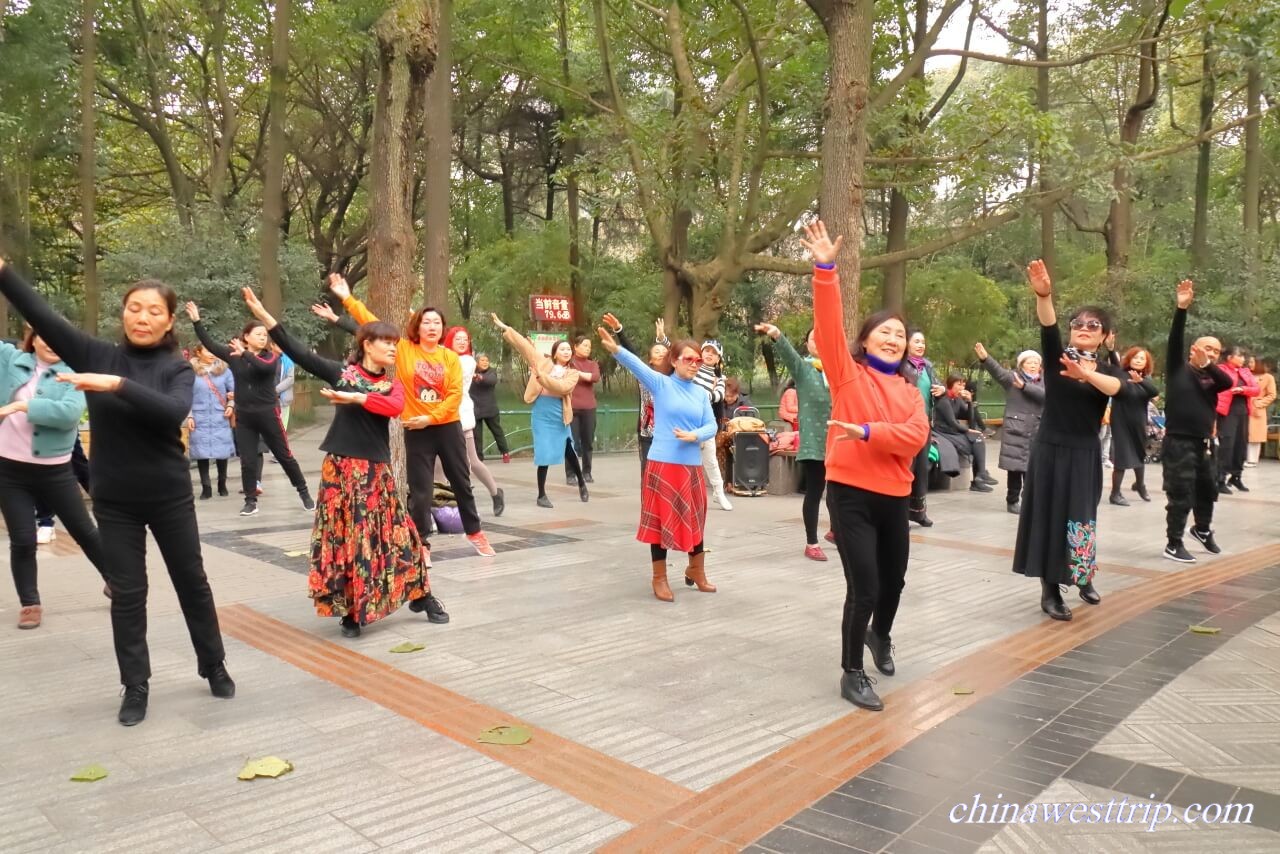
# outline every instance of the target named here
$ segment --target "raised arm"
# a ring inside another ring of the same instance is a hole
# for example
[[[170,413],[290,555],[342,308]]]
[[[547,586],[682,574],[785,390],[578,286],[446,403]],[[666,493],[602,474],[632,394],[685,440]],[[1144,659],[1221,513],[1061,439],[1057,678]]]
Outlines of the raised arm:
[[[322,357],[290,335],[283,325],[277,323],[268,329],[269,335],[294,362],[300,368],[332,385],[338,383],[344,368],[342,363]]]
[[[602,326],[597,329],[603,347],[614,356],[618,363],[635,376],[638,381],[655,396],[669,379],[655,371],[647,365],[635,354],[629,350],[622,348]],[[708,408],[711,403],[708,397]]]
[[[1046,266],[1042,260],[1037,259],[1028,266],[1028,275],[1033,292],[1036,298],[1036,306],[1038,321],[1042,327],[1056,326],[1056,312],[1054,308],[1052,297],[1052,286],[1050,276]]]
[[[74,370],[84,372],[102,369],[116,348],[112,345],[96,339],[79,329],[50,307],[45,299],[0,258],[0,292],[17,310],[48,345]]]
[[[839,278],[835,268],[835,260],[842,242],[842,236],[832,242],[823,222],[819,221],[805,226],[806,238],[800,241],[814,258],[815,268],[812,282],[815,325],[815,339],[827,378],[833,392],[854,374],[855,366],[848,347],[843,321],[843,307]]]
[[[186,312],[193,322],[193,328],[199,340],[205,349],[224,362],[230,362],[233,356],[229,347],[215,340],[201,320],[198,307],[192,302],[187,302],[185,308]]]
[[[755,326],[755,331],[765,335],[773,341],[778,354],[791,376],[798,381],[806,375],[806,371],[814,371],[813,366],[804,360],[777,326],[767,323],[760,323]]]
[[[979,364],[997,383],[1007,390],[1015,387],[1015,373],[1003,367],[988,353],[983,345],[980,343],[975,345],[975,350],[979,358]]]

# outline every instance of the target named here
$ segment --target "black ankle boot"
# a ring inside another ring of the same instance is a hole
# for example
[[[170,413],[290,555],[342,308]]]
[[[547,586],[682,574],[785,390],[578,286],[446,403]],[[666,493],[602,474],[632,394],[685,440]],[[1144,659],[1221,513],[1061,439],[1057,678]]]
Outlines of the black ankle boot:
[[[227,485],[225,481],[220,481],[218,485],[218,495],[221,497],[228,497],[230,493],[229,492]]]
[[[1138,483],[1133,487],[1133,491],[1145,502],[1150,502],[1151,498],[1147,489],[1144,483]]]
[[[1078,586],[1079,596],[1085,602],[1092,605],[1100,604],[1101,600],[1101,595],[1095,590],[1091,581],[1083,586]]]
[[[893,676],[897,670],[892,656],[893,647],[888,637],[882,637],[875,632],[874,628],[869,626],[866,632],[865,644],[871,652],[874,664],[881,673],[887,676]]]
[[[1058,584],[1041,578],[1042,588],[1041,607],[1044,612],[1053,619],[1063,621],[1068,621],[1072,619],[1072,613],[1064,604]]]
[[[133,726],[143,721],[146,717],[149,693],[149,686],[146,681],[138,685],[124,687],[122,694],[123,698],[118,715],[118,722],[125,726]]]
[[[201,492],[199,498],[202,500],[206,500],[212,498],[212,487],[210,483],[204,482],[201,487]]]
[[[864,669],[844,671],[841,680],[841,696],[848,701],[860,707],[873,711],[881,711],[885,706],[872,687],[874,683],[866,674]]]
[[[200,669],[199,674],[202,678],[208,680],[211,693],[215,698],[229,699],[235,697],[235,683],[229,675],[222,661],[214,665]]]
[[[361,633],[361,626],[351,616],[345,616],[341,618],[341,633],[344,637],[351,638],[359,637]]]
[[[926,528],[930,527],[934,524],[927,515],[927,506],[925,500],[911,500],[909,507],[909,521]]]

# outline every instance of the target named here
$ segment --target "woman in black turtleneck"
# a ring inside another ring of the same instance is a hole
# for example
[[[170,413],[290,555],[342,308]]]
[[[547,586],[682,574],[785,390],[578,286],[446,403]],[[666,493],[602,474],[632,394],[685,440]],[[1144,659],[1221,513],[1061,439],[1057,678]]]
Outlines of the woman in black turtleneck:
[[[186,302],[185,311],[193,322],[195,332],[206,349],[228,364],[235,381],[235,433],[240,455],[240,465],[245,503],[239,515],[248,517],[257,513],[257,486],[261,475],[262,455],[258,452],[260,439],[274,456],[298,493],[305,509],[315,510],[305,477],[290,449],[280,417],[276,378],[279,367],[278,356],[271,350],[267,329],[257,320],[247,323],[233,349],[216,341],[201,322],[199,309],[194,302]]]
[[[224,665],[225,656],[212,594],[204,572],[188,460],[180,437],[191,406],[194,372],[181,357],[172,331],[178,299],[171,288],[155,280],[143,280],[132,285],[123,298],[123,343],[100,341],[78,329],[51,308],[41,296],[0,260],[0,292],[76,373],[59,376],[86,393],[94,447],[90,461],[93,509],[99,528],[112,597],[111,612],[115,648],[124,692],[118,720],[126,727],[146,718],[151,670],[146,638],[147,616],[146,532],[149,527],[163,556],[181,606],[198,659],[198,671],[216,697],[232,698],[236,688]]]

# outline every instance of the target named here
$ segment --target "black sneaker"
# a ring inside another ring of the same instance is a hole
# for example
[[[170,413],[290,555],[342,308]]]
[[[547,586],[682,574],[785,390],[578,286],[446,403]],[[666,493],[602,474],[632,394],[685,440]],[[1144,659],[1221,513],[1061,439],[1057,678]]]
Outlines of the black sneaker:
[[[842,697],[857,706],[873,711],[882,711],[884,706],[882,701],[871,687],[875,680],[867,676],[864,669],[843,672],[840,685]]]
[[[589,502],[589,492],[585,481],[578,483],[580,499],[583,503]]]
[[[1234,493],[1232,489],[1228,486],[1226,482],[1219,482],[1217,486],[1217,490],[1220,495],[1233,495]]]
[[[211,693],[215,698],[229,699],[235,697],[235,683],[229,675],[224,662],[220,662],[207,668],[203,668],[200,673],[201,677],[208,680]]]
[[[353,619],[349,616],[345,616],[341,618],[341,633],[344,637],[351,638],[359,637],[361,633],[361,626]]]
[[[1000,482],[988,473],[984,471],[977,475],[975,479],[989,485],[996,485]]]
[[[1181,542],[1168,544],[1163,553],[1164,557],[1171,560],[1182,563],[1196,563],[1196,558],[1189,553]]]
[[[1234,476],[1227,481],[1228,486],[1239,492],[1246,493],[1250,491],[1248,487],[1245,486],[1240,476]]]
[[[979,480],[972,480],[968,490],[976,492],[989,493],[993,491],[992,486]]]
[[[889,639],[880,637],[871,626],[867,628],[865,639],[865,644],[871,652],[873,660],[879,672],[887,676],[894,676],[896,668],[892,655],[894,648]]]
[[[410,601],[409,608],[412,613],[426,613],[430,623],[445,624],[449,622],[450,618],[441,601],[432,594],[428,593],[427,596]]]
[[[1193,526],[1190,531],[1191,536],[1199,542],[1210,554],[1221,554],[1221,549],[1216,542],[1212,530],[1201,532]]]
[[[310,511],[314,511],[316,505],[309,492],[304,490],[299,493],[302,504],[305,510]]]
[[[255,500],[247,500],[241,510],[239,515],[243,517],[252,516],[258,514],[258,506]]]
[[[149,693],[149,684],[145,682],[138,685],[124,687],[122,691],[123,698],[118,715],[118,722],[125,726],[133,726],[142,722],[146,717]]]
[[[505,498],[503,488],[498,488],[496,494],[492,497],[493,507],[494,516],[501,516],[505,509]]]

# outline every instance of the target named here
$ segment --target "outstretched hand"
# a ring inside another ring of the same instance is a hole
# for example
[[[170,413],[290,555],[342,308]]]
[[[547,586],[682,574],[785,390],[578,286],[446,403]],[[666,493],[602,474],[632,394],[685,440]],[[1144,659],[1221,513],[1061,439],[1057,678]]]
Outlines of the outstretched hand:
[[[123,385],[123,378],[119,376],[96,373],[65,373],[57,375],[57,381],[70,384],[79,391],[94,392],[115,392]]]
[[[1049,273],[1043,260],[1037,259],[1030,263],[1027,270],[1030,283],[1035,294],[1039,297],[1049,297],[1052,292],[1052,285]]]
[[[984,345],[980,342],[974,344],[974,350],[978,359],[984,361],[990,356]]]
[[[491,313],[491,318],[493,322],[498,329],[504,332],[510,329],[511,327],[503,322],[495,313]]]
[[[184,308],[186,313],[192,322],[200,322],[200,313],[197,305],[192,301],[186,301]]]
[[[1194,300],[1194,284],[1192,280],[1187,279],[1180,282],[1177,287],[1176,292],[1176,297],[1177,307],[1184,310],[1188,309]]]
[[[779,339],[781,332],[777,326],[766,322],[755,324],[754,329],[755,333],[766,335],[771,339],[775,341]]]
[[[855,440],[863,440],[866,436],[866,431],[861,425],[837,420],[828,420],[827,426],[837,428],[844,432],[836,436],[836,441]]]
[[[606,313],[602,316],[602,320],[611,331],[616,334],[622,330],[623,325],[613,313]]]
[[[316,303],[311,305],[310,309],[313,314],[323,319],[331,324],[337,324],[339,321],[339,317],[329,305],[325,303]]]
[[[319,391],[321,395],[335,404],[356,405],[363,405],[367,399],[367,395],[359,392],[345,391],[340,391],[329,388],[323,388]]]
[[[620,348],[620,346],[610,333],[603,327],[597,327],[597,333],[600,339],[601,343],[605,350],[612,354],[616,354]]]
[[[1096,370],[1096,362],[1083,360],[1079,361],[1073,360],[1064,355],[1060,357],[1060,361],[1064,368],[1061,372],[1062,376],[1081,382],[1087,382],[1090,374],[1093,374]]]
[[[345,300],[351,296],[351,290],[349,285],[343,276],[337,273],[330,273],[328,277],[328,282],[329,290],[337,297],[342,300]]]
[[[270,317],[258,296],[254,292],[251,287],[242,287],[241,294],[247,307],[254,316],[260,320],[264,320]]]
[[[825,223],[820,219],[804,226],[806,237],[799,241],[811,254],[815,263],[824,264],[834,264],[843,242],[843,236],[838,236],[833,242],[829,237]]]
[[[232,356],[242,356],[246,350],[244,343],[239,337],[231,339],[229,343],[229,351]]]

